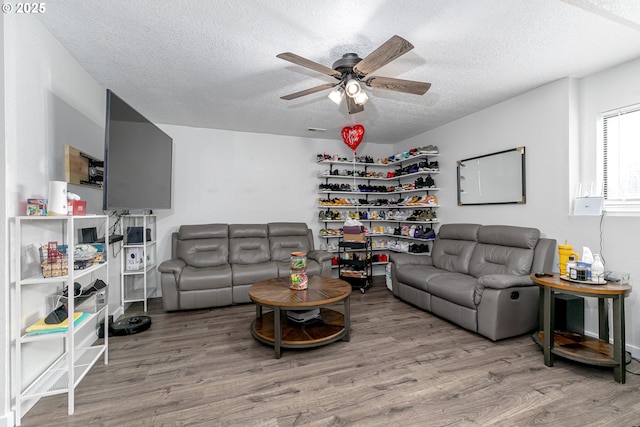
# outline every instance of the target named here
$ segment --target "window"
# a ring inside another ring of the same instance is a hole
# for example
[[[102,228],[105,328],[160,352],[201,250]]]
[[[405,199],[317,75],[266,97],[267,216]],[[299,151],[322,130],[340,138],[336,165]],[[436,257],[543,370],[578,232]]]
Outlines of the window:
[[[602,114],[603,145],[602,152],[603,193],[607,207],[614,208],[618,207],[623,210],[633,207],[632,211],[638,211],[640,207],[640,104]]]

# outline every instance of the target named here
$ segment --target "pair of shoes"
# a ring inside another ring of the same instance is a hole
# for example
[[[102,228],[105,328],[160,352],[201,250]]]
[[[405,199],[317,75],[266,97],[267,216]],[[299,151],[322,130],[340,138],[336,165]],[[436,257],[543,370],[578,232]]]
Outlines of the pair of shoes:
[[[435,233],[432,228],[425,230],[422,226],[418,226],[414,232],[414,236],[412,237],[426,240],[430,240],[435,239]]]
[[[429,252],[429,248],[428,244],[411,244],[408,251],[412,253],[424,253]]]
[[[387,262],[388,260],[388,256],[385,254],[375,254],[371,257],[373,263],[374,262]]]
[[[421,154],[439,154],[439,151],[437,146],[431,145],[427,145],[429,146],[418,148],[418,153]]]

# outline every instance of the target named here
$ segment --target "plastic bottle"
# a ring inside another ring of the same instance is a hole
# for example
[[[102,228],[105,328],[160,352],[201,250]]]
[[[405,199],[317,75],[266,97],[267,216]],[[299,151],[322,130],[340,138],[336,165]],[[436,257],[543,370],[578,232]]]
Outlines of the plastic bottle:
[[[577,279],[576,264],[576,260],[574,255],[570,255],[567,262],[566,267],[566,274],[572,279]]]
[[[592,281],[597,283],[602,284],[606,283],[604,276],[604,266],[600,254],[594,254],[594,260],[591,267],[591,273]]]

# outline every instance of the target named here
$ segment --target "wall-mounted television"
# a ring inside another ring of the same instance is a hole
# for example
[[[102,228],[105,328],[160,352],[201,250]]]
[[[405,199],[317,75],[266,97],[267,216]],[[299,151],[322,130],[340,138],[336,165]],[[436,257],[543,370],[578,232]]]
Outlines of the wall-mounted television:
[[[103,191],[103,210],[118,210],[122,209],[133,210],[171,209],[172,163],[172,151],[173,139],[107,88],[106,99],[105,155]]]

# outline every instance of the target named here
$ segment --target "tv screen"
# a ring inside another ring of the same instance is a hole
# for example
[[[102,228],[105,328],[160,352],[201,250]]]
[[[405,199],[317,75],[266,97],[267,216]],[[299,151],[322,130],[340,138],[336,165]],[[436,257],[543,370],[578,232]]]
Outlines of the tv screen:
[[[103,210],[129,209],[171,209],[172,157],[172,139],[110,90],[107,90],[106,102],[105,157],[103,192]]]

